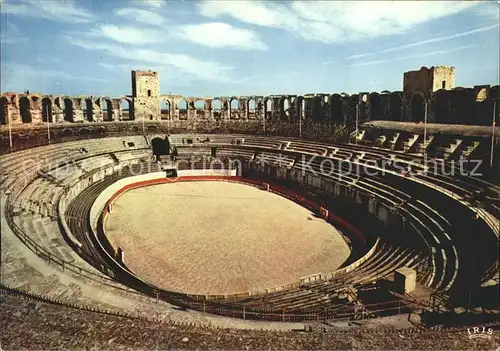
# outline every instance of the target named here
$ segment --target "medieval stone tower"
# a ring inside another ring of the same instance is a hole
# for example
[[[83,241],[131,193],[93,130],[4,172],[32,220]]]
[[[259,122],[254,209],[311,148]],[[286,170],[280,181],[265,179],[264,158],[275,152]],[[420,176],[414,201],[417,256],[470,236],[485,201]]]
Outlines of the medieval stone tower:
[[[455,67],[443,66],[429,67],[431,68],[423,67],[417,71],[409,71],[404,73],[403,82],[403,93],[406,98],[410,97],[413,93],[418,92],[423,93],[425,97],[429,97],[434,92],[441,89],[448,90],[455,88]]]
[[[137,71],[135,70],[131,72],[132,76],[132,92],[134,111],[134,120],[156,120],[161,118],[160,112],[159,87],[159,77],[157,72],[147,71]]]

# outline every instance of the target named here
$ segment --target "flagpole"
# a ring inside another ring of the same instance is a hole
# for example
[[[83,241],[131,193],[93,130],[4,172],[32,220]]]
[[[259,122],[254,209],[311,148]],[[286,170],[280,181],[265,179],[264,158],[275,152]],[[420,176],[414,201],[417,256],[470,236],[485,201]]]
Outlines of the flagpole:
[[[490,160],[490,167],[493,167],[494,156],[494,152],[495,134],[496,114],[496,104],[497,100],[496,97],[493,101],[493,110],[492,129],[491,145]]]
[[[12,149],[13,145],[12,139],[11,122],[11,116],[9,107],[7,105],[7,111],[8,123],[9,137],[10,149]]]
[[[48,142],[49,144],[51,143],[50,130],[50,120],[49,116],[48,105],[46,105],[46,117],[48,138]]]

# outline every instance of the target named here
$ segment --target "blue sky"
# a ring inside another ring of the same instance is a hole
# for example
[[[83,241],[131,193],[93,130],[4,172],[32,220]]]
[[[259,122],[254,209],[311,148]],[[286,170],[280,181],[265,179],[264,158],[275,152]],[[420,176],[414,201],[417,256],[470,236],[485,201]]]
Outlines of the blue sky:
[[[494,85],[499,83],[499,21],[500,3],[495,1],[467,2],[440,1],[362,2],[320,1],[294,2],[226,1],[177,1],[145,0],[127,1],[1,0],[2,91],[25,91],[56,94],[117,96],[131,93],[130,74],[131,69],[151,69],[160,72],[160,92],[196,96],[291,94],[402,90],[402,72],[432,65],[451,65],[456,67],[457,86]]]

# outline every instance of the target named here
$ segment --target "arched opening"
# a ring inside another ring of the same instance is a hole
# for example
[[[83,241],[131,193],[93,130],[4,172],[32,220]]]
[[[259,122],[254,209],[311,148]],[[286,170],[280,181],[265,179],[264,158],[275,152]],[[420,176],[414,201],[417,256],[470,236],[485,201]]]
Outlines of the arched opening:
[[[239,117],[239,103],[237,98],[231,98],[229,101],[230,114],[230,118],[233,119],[238,119]]]
[[[390,108],[389,115],[389,119],[392,121],[403,121],[402,114],[402,98],[397,94],[396,93],[392,93],[390,97],[389,108]]]
[[[52,103],[51,99],[49,98],[43,98],[42,101],[42,120],[43,122],[47,122],[47,121],[51,123],[53,122]]]
[[[196,100],[194,103],[194,107],[196,111],[200,111],[202,112],[204,111],[205,105],[204,100]]]
[[[9,123],[8,112],[9,101],[8,100],[6,97],[1,97],[0,100],[0,125],[5,125]]]
[[[257,106],[256,101],[254,98],[249,98],[251,99],[247,100],[247,109],[248,117],[249,119],[253,119],[256,118],[256,110]]]
[[[321,121],[323,117],[322,110],[322,96],[314,96],[312,100],[312,119],[315,121]]]
[[[120,101],[121,120],[131,120],[132,115],[132,111],[131,100],[123,98]]]
[[[358,99],[359,97],[356,93],[355,95],[344,97],[345,104],[344,107],[344,111],[345,121],[347,125],[352,126],[353,123],[355,123],[356,115],[356,107],[358,103]]]
[[[322,95],[321,100],[321,120],[325,121],[330,122],[332,118],[331,117],[331,112],[330,99],[329,95]]]
[[[335,124],[343,124],[344,122],[343,110],[342,103],[342,97],[338,94],[333,94],[330,99],[332,122]]]
[[[450,122],[460,124],[477,124],[476,120],[477,118],[476,104],[475,98],[474,89],[455,88],[454,90],[450,92]]]
[[[377,93],[371,93],[369,96],[369,101],[370,113],[368,117],[371,120],[383,120],[384,118],[383,107],[381,103],[380,95]]]
[[[411,121],[414,122],[422,122],[424,121],[425,109],[425,103],[424,99],[422,95],[418,93],[412,95],[411,102]]]
[[[434,94],[434,118],[437,123],[451,123],[450,108],[449,91],[440,90]]]
[[[194,111],[195,117],[202,118],[204,118],[205,102],[206,101],[202,100],[198,99],[198,100],[193,101],[192,106],[193,109],[194,107]]]
[[[21,97],[19,100],[19,104],[20,112],[22,123],[31,123],[32,119],[31,114],[30,100],[26,97]]]
[[[179,115],[179,119],[183,120],[187,120],[188,114],[188,109],[187,111],[188,106],[187,101],[183,98],[181,98],[177,103],[177,107]]]
[[[265,114],[264,114],[266,119],[270,119],[272,117],[273,107],[273,101],[270,97],[269,99],[265,99],[264,104],[265,110]]]
[[[234,111],[239,109],[238,100],[239,99],[234,98],[230,100],[230,105],[231,111]]]
[[[280,101],[280,109],[281,111],[280,116],[282,120],[289,120],[290,118],[290,113],[289,109],[290,107],[290,103],[288,98],[282,98]]]
[[[220,99],[213,99],[211,102],[211,106],[212,114],[213,118],[218,119],[222,118],[221,117],[222,103]]]
[[[471,121],[463,117],[464,124],[487,125],[491,125],[492,121],[493,111],[493,101],[491,91],[489,88],[480,88],[478,91],[474,92],[474,99],[475,105],[474,112],[475,118]],[[466,100],[462,102],[462,109],[465,109],[464,105],[465,105]]]
[[[161,119],[171,119],[170,114],[171,109],[170,106],[170,102],[167,100],[161,100],[160,103],[160,109]]]
[[[147,96],[150,97],[151,97],[151,89],[148,89],[147,92]]]
[[[295,110],[297,111],[295,112],[297,121],[298,120],[301,119],[304,119],[304,112],[305,102],[303,97],[301,96],[297,96],[294,102]]]
[[[85,99],[84,104],[85,108],[84,113],[84,119],[86,119],[90,122],[94,120],[93,115],[93,103],[92,99],[88,98],[89,99]]]
[[[107,121],[111,121],[113,118],[113,110],[112,101],[109,99],[103,99],[102,104],[102,111],[103,119]]]
[[[64,98],[63,103],[64,103],[64,107],[63,111],[64,115],[64,120],[68,122],[72,122],[74,121],[73,114],[73,101],[69,98]]]

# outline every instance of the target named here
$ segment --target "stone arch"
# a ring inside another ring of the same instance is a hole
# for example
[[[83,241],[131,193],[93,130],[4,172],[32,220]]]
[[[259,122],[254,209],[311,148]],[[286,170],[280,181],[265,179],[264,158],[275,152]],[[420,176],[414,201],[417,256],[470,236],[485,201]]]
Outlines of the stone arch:
[[[187,120],[188,118],[188,100],[182,97],[177,101],[176,106],[179,115],[179,119],[183,120]]]
[[[83,116],[87,121],[91,122],[94,120],[93,107],[93,102],[92,98],[85,98],[83,102],[82,110],[84,111],[84,115]]]
[[[305,100],[303,96],[297,96],[294,103],[295,108],[296,112],[296,119],[298,120],[302,119],[303,121],[305,114]]]
[[[239,117],[239,103],[238,98],[233,96],[228,99],[229,117],[231,119],[238,119]]]
[[[359,97],[358,93],[350,96],[346,96],[344,100],[346,103],[344,107],[345,115],[345,120],[346,124],[351,125],[355,123],[356,117],[356,110],[358,102]]]
[[[451,114],[450,95],[450,91],[446,90],[439,90],[433,94],[433,99],[432,103],[434,112],[434,118],[435,122],[440,123],[452,123]]]
[[[47,121],[51,123],[54,122],[53,119],[52,105],[52,101],[50,98],[46,97],[42,99],[42,120],[43,122],[47,122]]]
[[[330,96],[330,106],[331,110],[332,122],[335,124],[343,124],[344,122],[343,107],[342,100],[342,96],[339,94],[334,94]]]
[[[222,118],[222,110],[223,104],[221,99],[219,98],[216,98],[212,99],[210,106],[213,118],[218,120]]]
[[[230,107],[231,111],[238,110],[239,108],[238,99],[236,97],[232,97],[229,99]]]
[[[23,96],[19,98],[19,109],[22,123],[31,123],[32,119],[31,110],[31,102],[29,98],[25,96]]]
[[[425,116],[425,100],[422,93],[414,93],[411,98],[411,121],[414,122],[424,122]]]
[[[384,118],[383,108],[380,96],[377,92],[373,92],[371,93],[370,93],[368,98],[370,111],[369,118],[371,120],[383,120]]]
[[[6,97],[2,96],[0,99],[0,125],[6,125],[9,123],[8,112],[9,105],[9,101]]]
[[[399,93],[394,92],[390,94],[389,101],[389,120],[394,121],[403,121],[402,111],[403,105],[402,98]]]
[[[68,122],[72,122],[74,121],[73,112],[73,101],[71,98],[67,97],[64,97],[62,101],[64,106],[63,108],[64,120]]]
[[[265,98],[264,99],[264,115],[266,119],[270,119],[272,117],[272,113],[274,109],[274,102],[272,98],[271,97],[267,97]]]
[[[279,99],[280,119],[283,120],[289,120],[290,118],[290,104],[289,97],[285,96],[284,96]]]
[[[312,99],[312,118],[314,121],[318,121],[318,122],[323,120],[323,100],[322,95],[315,95]]]
[[[194,100],[193,101],[193,105],[195,110],[198,111],[204,111],[205,107],[205,101],[203,99],[199,98]]]
[[[112,121],[114,116],[114,112],[112,100],[108,98],[102,98],[102,105],[101,109],[102,111],[103,119],[107,121]]]
[[[120,119],[123,120],[133,120],[133,108],[132,101],[130,98],[126,97],[122,97],[121,99],[120,97],[120,103],[119,108],[120,106]]]
[[[171,119],[171,108],[170,101],[167,99],[161,99],[160,102],[160,111],[161,119],[167,119],[167,120]]]
[[[255,119],[256,117],[258,105],[257,99],[254,97],[250,97],[246,102],[246,108],[248,116],[248,118]]]

